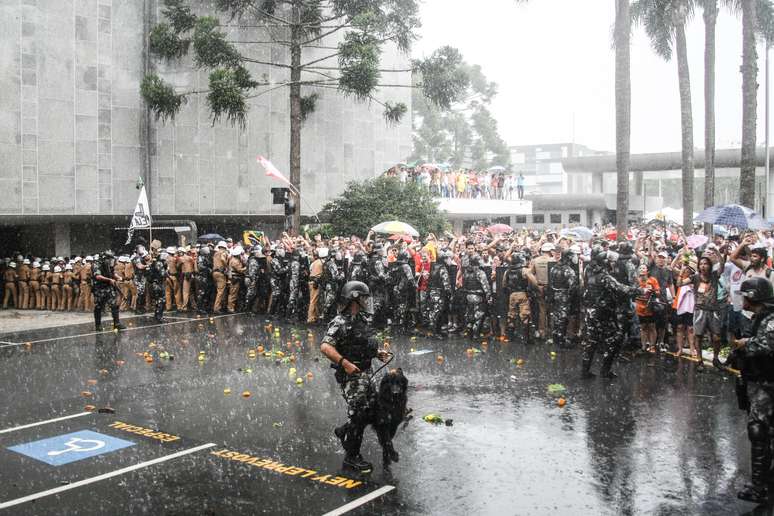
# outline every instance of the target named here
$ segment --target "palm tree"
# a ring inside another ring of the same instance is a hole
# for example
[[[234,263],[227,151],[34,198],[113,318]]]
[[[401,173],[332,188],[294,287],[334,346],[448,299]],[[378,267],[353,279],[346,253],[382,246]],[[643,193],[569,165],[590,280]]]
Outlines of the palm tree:
[[[757,16],[756,0],[741,0],[743,38],[742,71],[742,98],[743,102],[742,123],[742,136],[740,182],[740,204],[750,207],[754,207],[755,195],[755,180],[756,164],[755,157],[757,122],[757,75],[758,71],[757,60],[756,38]]]
[[[628,229],[629,193],[630,142],[631,130],[631,88],[630,65],[630,43],[631,27],[630,4],[629,0],[615,0],[616,14],[614,32],[615,64],[616,145],[617,190],[616,209],[616,228],[619,241],[625,239]]]
[[[718,15],[718,0],[699,0],[703,8],[703,17],[705,28],[704,73],[704,101],[705,123],[705,173],[704,196],[704,207],[706,208],[714,205],[715,185],[715,61],[716,35],[716,23]],[[713,227],[709,224],[705,224],[705,234],[710,234]]]
[[[685,233],[690,234],[692,230],[694,166],[692,108],[685,26],[693,11],[693,0],[637,0],[632,7],[633,20],[642,22],[655,53],[667,61],[671,60],[674,51],[677,57],[678,84],[680,97],[682,144],[682,172],[683,224]]]

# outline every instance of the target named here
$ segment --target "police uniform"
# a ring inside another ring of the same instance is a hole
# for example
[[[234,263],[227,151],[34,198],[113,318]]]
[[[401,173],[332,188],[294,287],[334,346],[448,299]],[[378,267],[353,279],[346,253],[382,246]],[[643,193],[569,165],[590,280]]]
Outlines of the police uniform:
[[[199,313],[206,313],[210,311],[210,305],[212,288],[213,268],[213,258],[208,248],[205,252],[204,248],[201,248],[197,256],[195,276],[196,303],[197,309]]]
[[[323,283],[324,289],[323,310],[322,315],[325,320],[331,320],[334,316],[336,309],[336,303],[338,295],[345,278],[344,271],[340,269],[334,257],[328,257],[324,264],[323,271]]]
[[[228,253],[224,242],[220,242],[213,255],[212,261],[213,265],[212,272],[212,278],[216,292],[213,307],[213,312],[219,312],[223,309],[223,305],[225,300],[227,283],[227,275]]]
[[[42,305],[40,287],[40,281],[42,273],[39,262],[34,262],[30,274],[30,309],[41,309]]]
[[[288,288],[287,319],[292,320],[298,318],[298,312],[300,292],[301,267],[300,260],[300,253],[297,249],[292,252],[288,270]]]
[[[112,315],[114,327],[119,328],[121,327],[119,320],[119,308],[117,302],[117,294],[116,289],[110,281],[116,279],[113,262],[114,259],[112,254],[104,253],[93,263],[91,272],[93,280],[94,315],[96,331],[101,331],[101,321],[102,311],[104,307],[108,307]],[[108,281],[98,279],[97,276],[106,277]]]
[[[503,281],[508,298],[507,327],[510,338],[513,338],[518,323],[521,327],[525,341],[529,340],[531,314],[530,302],[528,293],[531,274],[527,269],[526,259],[522,255],[517,254],[511,256],[511,262],[506,272]]]
[[[165,282],[165,307],[167,311],[170,311],[177,307],[178,276],[177,259],[175,255],[176,249],[173,247],[166,248],[167,257],[165,261],[166,262],[167,276]],[[175,303],[173,307],[173,302]]]
[[[228,313],[234,313],[236,310],[238,298],[241,286],[244,281],[245,267],[242,262],[241,256],[242,252],[242,247],[234,247],[231,252],[231,256],[229,260],[229,287],[227,307]]]
[[[435,335],[445,335],[448,331],[447,322],[449,304],[452,293],[451,281],[446,261],[451,259],[451,255],[442,250],[440,257],[431,265],[430,275],[428,286],[429,307],[427,318],[429,328]]]
[[[179,296],[178,309],[184,311],[189,310],[189,304],[195,304],[195,300],[191,299],[191,287],[193,280],[196,264],[196,262],[193,257],[185,253],[185,249],[179,248],[177,258],[179,273],[178,288],[179,286]]]
[[[86,261],[79,271],[79,280],[80,294],[78,304],[78,308],[88,312],[94,309],[94,300],[92,294],[92,275],[93,259],[90,257],[86,257]]]
[[[136,293],[135,298],[133,302],[136,312],[140,313],[144,312],[146,300],[147,276],[148,260],[150,259],[150,255],[143,249],[134,256],[132,260],[132,264],[134,271],[134,277],[133,281]]]
[[[393,273],[394,277],[393,281],[394,285],[394,299],[395,300],[393,325],[400,331],[406,331],[409,329],[410,317],[410,310],[413,308],[416,297],[416,282],[412,268],[408,262],[410,258],[408,251],[401,251],[398,256],[397,265]]]
[[[348,421],[334,432],[340,439],[347,456],[352,458],[359,457],[364,430],[373,421],[376,393],[370,380],[371,360],[377,357],[378,349],[376,342],[371,336],[368,318],[361,312],[354,316],[345,312],[336,316],[330,323],[321,343],[334,347],[342,357],[358,367],[362,372],[349,376],[340,365],[331,365],[336,371],[335,376],[347,405]]]
[[[545,243],[541,248],[542,254],[532,260],[532,273],[536,278],[539,288],[537,294],[537,300],[539,313],[538,316],[538,329],[541,338],[546,338],[547,334],[548,320],[548,314],[546,302],[546,295],[545,291],[548,285],[548,264],[556,261],[546,254],[554,250],[554,245],[550,243]]]
[[[30,291],[29,287],[30,265],[29,259],[23,259],[22,263],[18,266],[17,279],[18,286],[19,308],[24,309],[30,308]]]
[[[319,257],[311,263],[309,278],[309,294],[310,292],[309,305],[307,315],[307,323],[314,324],[318,322],[319,316],[319,307],[320,301],[321,283],[323,272],[323,261]]]
[[[163,318],[163,314],[165,303],[165,288],[167,284],[167,279],[168,273],[166,263],[162,255],[158,256],[149,266],[147,272],[148,284],[151,301],[154,311],[154,316],[157,322],[161,322]]]
[[[18,303],[18,298],[16,282],[17,276],[15,262],[11,262],[4,273],[4,293],[3,308],[7,309],[10,300],[12,303],[14,308],[19,308]]]
[[[470,257],[463,273],[463,287],[466,297],[466,304],[465,321],[467,330],[471,339],[478,339],[481,331],[488,311],[488,307],[492,305],[492,296],[491,287],[485,272],[480,267],[480,258],[477,256]]]
[[[572,314],[578,310],[579,279],[573,261],[574,255],[572,251],[564,250],[560,263],[553,267],[549,274],[549,281],[547,301],[551,308],[550,314],[552,337],[553,343],[561,348],[571,347],[572,343],[567,340],[568,327]]]
[[[602,348],[603,352],[600,373],[606,377],[614,377],[611,368],[621,346],[618,322],[616,316],[616,309],[622,297],[633,298],[642,291],[637,287],[627,286],[620,283],[611,276],[607,269],[607,253],[603,251],[598,251],[588,271],[583,299],[584,307],[585,336],[582,354],[582,376],[591,377],[590,369],[594,356],[598,348]]]
[[[389,280],[387,271],[381,251],[381,248],[375,247],[369,257],[368,268],[368,279],[367,283],[371,292],[371,300],[373,305],[374,321],[378,324],[382,324],[387,318],[386,307],[388,299],[386,287]]]

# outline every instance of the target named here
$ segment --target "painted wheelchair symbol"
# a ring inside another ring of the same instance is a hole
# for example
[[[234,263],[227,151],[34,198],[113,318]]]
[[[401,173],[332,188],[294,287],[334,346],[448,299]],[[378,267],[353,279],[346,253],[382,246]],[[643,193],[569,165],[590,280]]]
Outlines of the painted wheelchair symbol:
[[[107,445],[104,441],[88,439],[74,438],[70,438],[64,445],[66,448],[62,450],[52,450],[47,453],[48,456],[56,456],[71,452],[91,452],[102,448]]]

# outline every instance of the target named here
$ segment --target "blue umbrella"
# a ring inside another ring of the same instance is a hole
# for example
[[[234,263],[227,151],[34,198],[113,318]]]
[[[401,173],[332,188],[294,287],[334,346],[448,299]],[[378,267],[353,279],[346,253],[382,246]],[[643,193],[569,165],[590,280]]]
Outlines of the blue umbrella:
[[[708,208],[703,211],[696,217],[696,221],[735,227],[742,229],[768,229],[772,226],[751,209],[737,204],[727,204]]]

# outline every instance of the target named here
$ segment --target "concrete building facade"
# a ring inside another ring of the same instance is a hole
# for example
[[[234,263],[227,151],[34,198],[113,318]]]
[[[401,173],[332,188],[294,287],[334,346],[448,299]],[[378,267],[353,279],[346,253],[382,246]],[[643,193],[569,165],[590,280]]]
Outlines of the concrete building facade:
[[[167,64],[146,60],[145,33],[159,17],[159,0],[21,0],[0,3],[0,214],[0,252],[26,248],[33,252],[66,254],[83,252],[115,242],[114,226],[126,225],[136,202],[138,176],[146,180],[153,217],[195,220],[201,229],[256,226],[281,210],[271,205],[270,188],[283,185],[265,176],[255,157],[263,154],[289,176],[289,92],[283,88],[252,98],[246,127],[212,122],[204,97],[191,96],[174,122],[163,123],[150,120],[138,88],[148,66],[182,91],[206,89],[208,72],[194,69],[189,56],[178,63]],[[359,103],[329,89],[321,89],[316,111],[306,120],[302,133],[302,215],[312,215],[327,200],[341,192],[348,181],[372,177],[411,154],[411,117],[394,126],[386,125],[380,104]],[[284,62],[285,48],[244,43],[239,48],[259,61]],[[411,104],[410,88],[392,88],[378,92],[378,100]],[[381,58],[383,68],[407,69],[407,57],[388,47]],[[288,72],[264,65],[249,65],[255,77],[281,82]],[[226,28],[230,40],[257,41],[257,29]],[[410,73],[390,73],[390,83],[410,84]],[[311,52],[304,60],[317,57]]]

